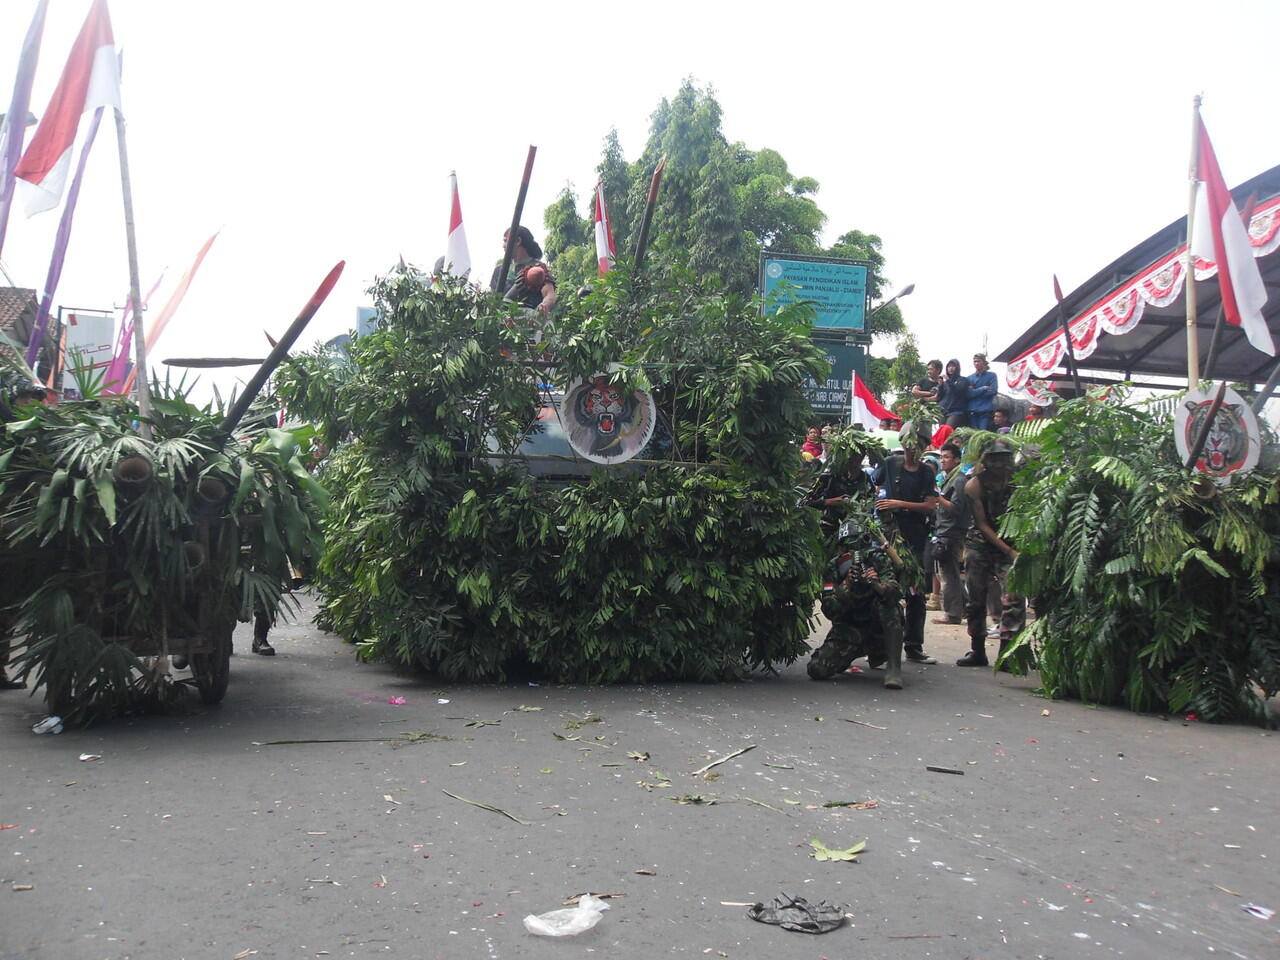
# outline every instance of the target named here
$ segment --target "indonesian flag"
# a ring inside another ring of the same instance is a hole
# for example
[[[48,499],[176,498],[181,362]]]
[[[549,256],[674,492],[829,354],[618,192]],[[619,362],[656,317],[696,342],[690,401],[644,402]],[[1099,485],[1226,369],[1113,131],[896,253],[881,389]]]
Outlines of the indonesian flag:
[[[610,220],[604,195],[602,182],[598,182],[596,190],[595,215],[595,238],[599,272],[602,276],[607,273],[612,267],[615,255],[615,249]]]
[[[458,277],[466,277],[470,272],[471,264],[461,211],[456,172],[451,174],[451,210],[444,270]]]
[[[855,371],[853,377],[850,416],[850,424],[861,424],[868,430],[874,431],[879,428],[880,421],[886,418],[897,419],[896,415],[881,404]]]
[[[1195,237],[1192,243],[1192,254],[1217,263],[1224,320],[1230,324],[1242,328],[1250,343],[1262,352],[1275,357],[1276,348],[1263,314],[1268,295],[1244,225],[1226,184],[1202,120],[1198,127],[1198,177],[1202,182],[1197,199]]]
[[[106,0],[95,0],[72,50],[45,114],[15,171],[28,216],[56,207],[61,200],[71,162],[71,154],[81,116],[86,111],[105,106],[120,107],[119,67]]]

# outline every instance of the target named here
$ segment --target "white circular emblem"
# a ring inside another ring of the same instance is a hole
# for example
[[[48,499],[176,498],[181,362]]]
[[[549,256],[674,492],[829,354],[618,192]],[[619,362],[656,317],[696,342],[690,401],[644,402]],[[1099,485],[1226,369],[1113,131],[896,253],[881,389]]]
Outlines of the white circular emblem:
[[[656,422],[656,406],[648,391],[636,390],[627,393],[606,374],[599,374],[589,379],[572,384],[564,397],[561,415],[568,441],[573,450],[590,461],[601,464],[618,464],[634,457],[650,442]]]
[[[781,264],[775,261],[770,261],[766,267],[766,273],[770,278],[775,279],[779,278],[783,273],[783,268]]]

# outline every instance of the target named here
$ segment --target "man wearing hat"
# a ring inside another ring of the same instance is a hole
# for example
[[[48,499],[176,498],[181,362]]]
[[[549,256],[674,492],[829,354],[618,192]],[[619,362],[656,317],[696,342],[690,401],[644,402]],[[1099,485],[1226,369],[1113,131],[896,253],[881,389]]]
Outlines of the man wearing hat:
[[[555,282],[547,265],[541,261],[542,250],[527,227],[522,225],[517,228],[513,259],[505,278],[500,278],[501,262],[496,265],[490,283],[490,290],[503,292],[507,297],[527,308],[539,310],[547,319],[557,299]],[[509,231],[504,236],[504,249],[509,237]]]
[[[1012,492],[1013,448],[1007,440],[997,439],[983,453],[980,466],[964,487],[971,518],[964,558],[967,599],[965,610],[971,650],[957,661],[958,666],[988,666],[989,661],[985,651],[986,637],[986,610],[989,589],[1004,584],[1009,568],[1019,553],[997,533],[998,522],[1007,509]],[[998,634],[1002,650],[1025,625],[1026,608],[1025,599],[1002,591],[1002,609]]]
[[[920,454],[929,442],[929,424],[909,419],[898,434],[903,446],[903,457],[891,456],[882,463],[873,478],[877,491],[876,509],[887,529],[897,531],[909,547],[919,570],[912,575],[903,574],[901,582],[907,594],[904,652],[907,659],[913,662],[928,664],[938,663],[936,659],[924,653],[923,647],[926,612],[926,586],[924,554],[928,539],[928,522],[938,501],[935,471],[921,463]]]

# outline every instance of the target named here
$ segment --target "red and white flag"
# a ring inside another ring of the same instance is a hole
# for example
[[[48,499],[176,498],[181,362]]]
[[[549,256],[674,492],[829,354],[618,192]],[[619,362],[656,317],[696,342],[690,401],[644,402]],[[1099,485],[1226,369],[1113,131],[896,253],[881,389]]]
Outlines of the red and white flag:
[[[596,190],[595,207],[595,236],[599,273],[604,276],[611,268],[615,257],[615,250],[612,230],[604,195],[602,182],[598,182]]]
[[[1192,255],[1216,262],[1224,318],[1227,323],[1242,328],[1249,342],[1262,352],[1275,357],[1276,348],[1263,314],[1268,295],[1244,225],[1226,184],[1204,124],[1201,120],[1198,125],[1198,153],[1197,176],[1202,182],[1198,192]]]
[[[897,419],[896,415],[882,405],[855,371],[853,375],[850,415],[850,424],[861,424],[868,430],[877,430],[881,421],[886,418]]]
[[[456,174],[451,172],[451,209],[449,229],[444,268],[446,272],[458,277],[466,277],[470,272],[471,264],[461,210]]]
[[[71,155],[82,113],[104,106],[120,107],[120,71],[106,0],[95,0],[72,50],[45,114],[15,171],[28,216],[57,207],[61,200],[71,163]]]

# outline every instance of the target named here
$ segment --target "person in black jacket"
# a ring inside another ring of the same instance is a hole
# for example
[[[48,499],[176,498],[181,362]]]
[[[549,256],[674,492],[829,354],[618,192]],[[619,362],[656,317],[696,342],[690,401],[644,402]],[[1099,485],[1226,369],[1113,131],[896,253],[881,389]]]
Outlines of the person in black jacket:
[[[950,359],[947,364],[939,389],[939,403],[945,412],[947,425],[954,427],[962,427],[968,424],[967,412],[969,396],[969,384],[967,378],[961,375],[961,368],[958,359]]]

